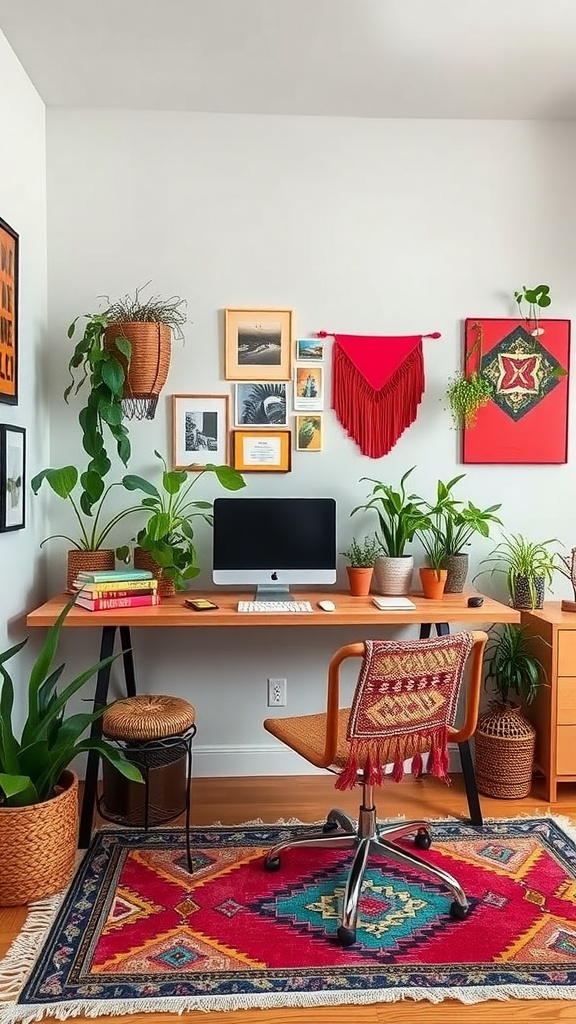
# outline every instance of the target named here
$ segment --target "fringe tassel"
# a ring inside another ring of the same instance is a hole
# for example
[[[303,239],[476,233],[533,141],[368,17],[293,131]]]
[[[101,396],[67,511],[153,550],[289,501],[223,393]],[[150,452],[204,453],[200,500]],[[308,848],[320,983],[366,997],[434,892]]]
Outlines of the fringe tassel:
[[[373,458],[379,458],[388,453],[404,430],[414,422],[424,389],[424,371],[422,346],[421,341],[380,390],[375,392],[336,342],[333,348],[332,405],[341,424],[358,445],[363,454]]]
[[[382,785],[385,778],[385,767],[388,763],[393,765],[391,776],[392,781],[401,782],[405,774],[404,762],[410,759],[410,755],[405,755],[406,742],[403,736],[396,737],[355,740],[350,741],[350,752],[349,759],[336,780],[335,788],[339,790],[352,789],[358,782],[358,772],[363,770],[362,779],[366,784]],[[448,732],[446,726],[432,731],[422,732],[418,734],[424,748],[429,750],[427,769],[428,773],[449,784],[448,769],[449,765]],[[422,774],[423,766],[422,754],[418,752],[412,756],[410,770],[412,775],[417,778]]]

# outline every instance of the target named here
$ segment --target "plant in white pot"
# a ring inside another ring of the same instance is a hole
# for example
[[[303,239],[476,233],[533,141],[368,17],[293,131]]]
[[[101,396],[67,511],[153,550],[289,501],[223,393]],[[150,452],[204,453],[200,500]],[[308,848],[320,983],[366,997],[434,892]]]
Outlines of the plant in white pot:
[[[27,715],[18,740],[14,723],[14,701],[15,685],[5,665],[23,649],[27,639],[0,653],[0,866],[0,906],[20,905],[51,895],[66,885],[73,871],[78,835],[78,778],[68,767],[78,754],[94,748],[132,781],[142,781],[141,773],[117,748],[98,738],[84,736],[92,723],[104,713],[105,705],[96,711],[65,715],[68,702],[99,669],[112,662],[118,655],[111,656],[83,671],[61,690],[57,689],[64,667],[63,663],[53,668],[60,633],[66,616],[74,603],[74,597],[68,603],[48,631],[27,683]]]
[[[410,593],[413,569],[413,554],[406,554],[406,547],[413,539],[415,531],[422,518],[422,499],[414,494],[406,494],[406,482],[415,467],[411,467],[402,477],[397,491],[391,485],[369,478],[361,478],[361,482],[367,481],[374,485],[366,502],[352,510],[351,516],[360,511],[373,511],[377,514],[379,526],[376,536],[383,553],[375,559],[373,578],[376,592],[385,595],[398,595]]]

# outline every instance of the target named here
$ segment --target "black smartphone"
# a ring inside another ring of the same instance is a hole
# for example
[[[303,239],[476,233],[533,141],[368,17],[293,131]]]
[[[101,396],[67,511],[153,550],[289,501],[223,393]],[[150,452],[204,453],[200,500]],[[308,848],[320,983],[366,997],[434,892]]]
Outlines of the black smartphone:
[[[184,603],[186,607],[190,608],[196,611],[201,611],[217,609],[219,606],[207,599],[203,598],[197,599],[185,599]]]

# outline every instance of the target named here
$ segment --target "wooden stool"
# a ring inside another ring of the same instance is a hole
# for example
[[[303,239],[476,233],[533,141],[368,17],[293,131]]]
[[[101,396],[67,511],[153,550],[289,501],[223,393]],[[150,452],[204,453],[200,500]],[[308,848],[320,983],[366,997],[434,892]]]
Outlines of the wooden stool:
[[[139,767],[143,775],[144,785],[127,779],[108,761],[103,760],[103,792],[98,801],[98,810],[102,817],[114,823],[147,829],[151,826],[166,823],[186,811],[186,843],[188,867],[192,870],[189,836],[191,795],[192,741],[196,731],[194,706],[182,698],[165,695],[140,695],[117,701],[107,709],[102,720],[103,736],[120,747],[127,758]]]

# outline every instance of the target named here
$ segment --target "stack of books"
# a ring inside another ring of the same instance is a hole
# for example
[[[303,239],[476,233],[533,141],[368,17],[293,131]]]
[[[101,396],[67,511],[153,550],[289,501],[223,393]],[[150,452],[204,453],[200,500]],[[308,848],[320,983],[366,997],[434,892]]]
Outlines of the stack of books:
[[[75,604],[90,611],[96,611],[135,607],[155,606],[159,604],[158,582],[149,570],[113,570],[111,571],[79,571],[74,582],[74,589],[79,592]]]

